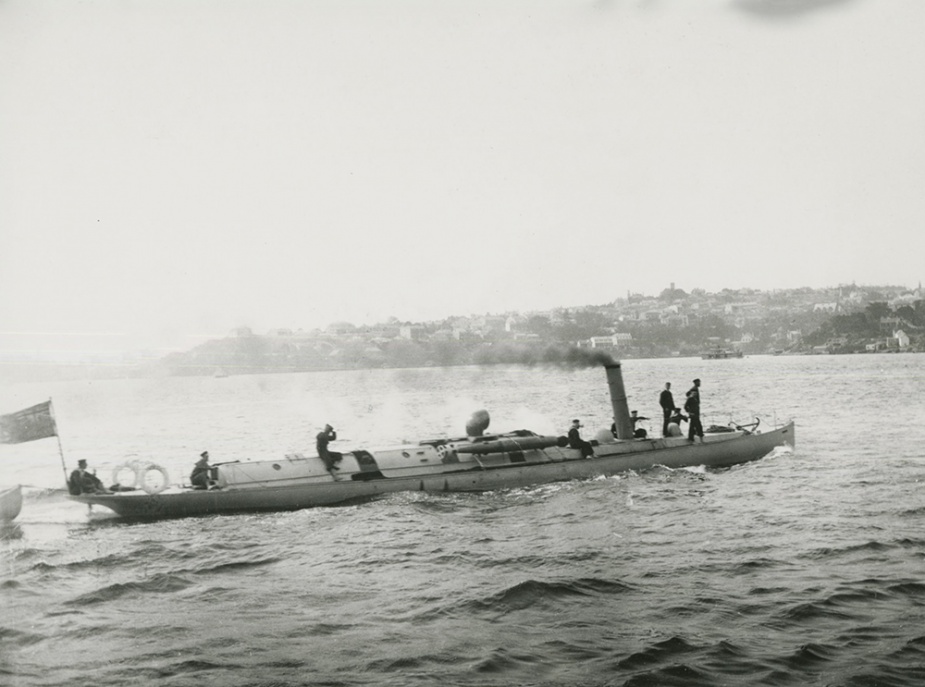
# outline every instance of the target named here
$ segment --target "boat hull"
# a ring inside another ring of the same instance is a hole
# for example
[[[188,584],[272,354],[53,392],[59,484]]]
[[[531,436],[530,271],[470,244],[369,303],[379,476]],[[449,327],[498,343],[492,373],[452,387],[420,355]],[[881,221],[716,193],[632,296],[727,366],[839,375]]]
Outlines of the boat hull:
[[[22,502],[22,497],[21,486],[16,486],[0,491],[0,521],[12,521],[18,516],[21,510]]]
[[[233,485],[218,489],[200,491],[188,490],[151,494],[132,492],[78,495],[69,498],[86,504],[105,506],[122,517],[145,519],[171,518],[241,512],[290,510],[331,505],[398,492],[482,492],[645,470],[658,465],[675,468],[701,465],[717,469],[760,459],[780,445],[795,446],[795,427],[790,424],[761,434],[708,435],[702,443],[690,443],[682,438],[624,441],[598,444],[593,458],[581,459],[578,449],[542,449],[542,462],[490,464],[476,459],[475,467],[470,463],[421,470],[416,474],[386,472],[372,479],[344,475],[337,479],[328,475],[277,485],[265,483],[258,486]]]
[[[740,351],[716,351],[702,354],[701,358],[705,360],[714,359],[719,359],[742,358],[744,354]]]

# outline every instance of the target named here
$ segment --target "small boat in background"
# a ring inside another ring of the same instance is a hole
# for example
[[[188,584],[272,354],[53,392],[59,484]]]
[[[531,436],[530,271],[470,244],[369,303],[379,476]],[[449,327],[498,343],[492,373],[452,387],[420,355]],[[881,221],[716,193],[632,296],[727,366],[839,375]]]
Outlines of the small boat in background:
[[[20,485],[7,488],[0,491],[0,522],[6,522],[14,520],[20,513],[22,505],[22,494]]]
[[[715,347],[707,351],[702,354],[702,360],[712,359],[742,358],[743,354],[741,350],[730,350],[719,347]]]

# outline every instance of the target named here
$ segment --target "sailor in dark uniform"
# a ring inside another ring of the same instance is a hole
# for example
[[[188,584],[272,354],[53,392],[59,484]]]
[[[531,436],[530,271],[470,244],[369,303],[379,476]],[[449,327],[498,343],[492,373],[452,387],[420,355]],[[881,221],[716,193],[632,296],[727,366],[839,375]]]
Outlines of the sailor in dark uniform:
[[[681,437],[683,434],[680,426],[682,421],[687,423],[688,419],[687,416],[683,415],[679,408],[674,408],[667,427],[665,436],[676,437]]]
[[[568,446],[571,448],[580,449],[582,457],[590,457],[594,455],[593,447],[590,443],[581,439],[579,430],[582,426],[579,420],[575,419],[572,423],[571,427],[568,432]]]
[[[100,479],[94,474],[87,470],[87,461],[81,458],[78,462],[78,468],[71,473],[68,482],[68,489],[70,494],[77,495],[87,493],[91,494],[107,491]]]
[[[700,389],[701,379],[693,379],[694,386],[687,392],[687,398],[684,408],[688,413],[689,417],[689,424],[688,437],[689,441],[693,442],[696,435],[702,442],[704,434],[700,418]]]
[[[210,466],[209,463],[209,454],[207,450],[200,454],[200,458],[196,463],[190,475],[190,482],[194,489],[203,490],[208,489],[209,485]]]
[[[650,419],[643,416],[638,416],[638,411],[634,410],[631,413],[631,420],[633,428],[633,438],[647,438],[647,431],[643,428],[637,428],[635,424],[639,421],[644,421]]]
[[[663,412],[663,436],[667,436],[668,432],[668,424],[675,408],[672,392],[670,391],[671,385],[669,381],[665,385],[665,389],[660,393],[659,402]]]
[[[341,469],[335,464],[342,460],[341,454],[329,451],[328,446],[329,442],[336,440],[337,436],[336,432],[330,424],[326,424],[323,431],[319,432],[316,437],[316,447],[318,455],[324,463],[327,470],[330,471]]]

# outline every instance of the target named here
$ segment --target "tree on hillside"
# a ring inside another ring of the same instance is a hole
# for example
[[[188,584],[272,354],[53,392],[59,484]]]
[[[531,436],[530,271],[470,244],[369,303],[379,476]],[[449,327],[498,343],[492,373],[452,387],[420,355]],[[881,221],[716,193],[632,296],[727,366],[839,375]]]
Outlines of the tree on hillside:
[[[913,324],[917,326],[925,326],[925,300],[918,300],[914,302],[913,307],[915,314],[913,321]]]
[[[388,363],[402,367],[411,367],[422,366],[427,362],[429,355],[429,351],[421,345],[412,341],[399,339],[389,342],[384,348],[384,352]]]
[[[554,328],[550,321],[549,317],[541,315],[532,315],[525,320],[524,329],[528,332],[534,334],[542,338],[551,338]]]
[[[659,301],[670,302],[668,303],[678,300],[685,299],[689,296],[684,290],[675,288],[667,288],[662,291],[658,297]]]
[[[892,312],[888,304],[885,302],[869,302],[865,309],[865,313],[869,322],[873,325],[879,328],[879,325],[881,318],[891,316]]]
[[[831,323],[832,330],[835,335],[840,336],[856,337],[860,338],[877,336],[879,329],[879,317],[873,321],[864,313],[859,312],[842,315],[837,315],[832,318]]]
[[[915,324],[916,314],[914,307],[907,305],[903,305],[895,310],[894,314],[911,324]]]
[[[911,304],[903,305],[896,309],[895,314],[904,320],[908,324],[916,328],[925,326],[925,300],[917,300]]]
[[[444,341],[439,341],[432,343],[431,348],[432,358],[435,363],[440,366],[450,366],[469,362],[469,353],[465,346],[455,339],[451,339]]]
[[[689,327],[685,336],[690,342],[699,345],[703,345],[709,338],[718,338],[722,340],[738,338],[739,332],[737,328],[733,325],[726,323],[722,317],[710,314],[703,317]]]
[[[598,336],[607,335],[609,327],[611,323],[604,315],[597,311],[591,310],[579,310],[574,315],[573,322],[568,333],[568,340],[580,340],[587,339],[593,336]]]

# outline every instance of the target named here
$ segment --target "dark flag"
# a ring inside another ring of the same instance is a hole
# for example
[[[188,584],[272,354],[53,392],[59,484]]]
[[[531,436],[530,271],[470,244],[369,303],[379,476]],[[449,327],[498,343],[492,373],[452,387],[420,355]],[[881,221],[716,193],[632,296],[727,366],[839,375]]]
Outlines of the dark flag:
[[[15,413],[0,416],[0,444],[14,444],[27,442],[57,435],[56,425],[51,410],[51,400]]]

